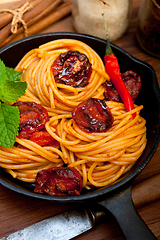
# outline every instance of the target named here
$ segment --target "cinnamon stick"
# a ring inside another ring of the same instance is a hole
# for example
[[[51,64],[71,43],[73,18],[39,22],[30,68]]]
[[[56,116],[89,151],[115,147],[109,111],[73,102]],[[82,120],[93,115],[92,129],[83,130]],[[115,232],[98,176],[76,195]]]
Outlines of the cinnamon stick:
[[[55,0],[54,2],[37,15],[34,17],[29,21],[28,21],[26,25],[28,29],[31,25],[33,25],[34,24],[43,18],[47,16],[57,8],[63,1],[64,0]],[[13,38],[23,32],[23,27],[20,27],[17,32],[16,35],[11,36],[13,37]]]
[[[70,4],[68,5],[66,5],[61,8],[61,10],[58,10],[51,14],[42,20],[33,25],[29,28],[29,33],[28,31],[29,36],[36,34],[38,32],[39,32],[50,25],[56,22],[65,17],[69,14],[71,13],[72,5]]]
[[[27,23],[27,27],[29,27],[40,20],[41,19],[45,17],[46,16],[60,5],[63,1],[64,0],[55,0],[51,5],[44,9],[44,11],[43,11],[39,14],[33,18]]]
[[[0,29],[1,29],[11,22],[13,17],[14,16],[10,13],[4,12],[5,13],[0,13]],[[22,1],[16,4],[13,5],[15,6],[13,6],[9,9],[13,10],[17,9],[21,7],[27,2],[28,2],[34,6],[32,7],[34,7],[39,4],[39,3],[43,1],[44,0],[22,0]]]
[[[55,0],[54,3],[53,3],[47,8],[38,15],[34,17],[34,15],[32,20],[27,23],[27,27],[28,27],[32,24],[33,24],[40,19],[40,18],[45,16],[46,15],[47,15],[56,8],[59,4],[63,2],[63,0]],[[2,43],[1,41],[0,47],[4,46],[17,36],[22,33],[23,33],[24,30],[23,27],[20,27],[17,31],[17,33],[13,34],[12,34],[6,38],[6,41],[5,39]],[[2,32],[1,30],[0,33],[0,37],[2,33]],[[21,38],[24,37],[23,35]]]
[[[28,29],[28,36],[34,35],[35,34],[39,32],[43,29],[54,23],[59,20],[63,18],[69,14],[71,13],[72,5],[70,0],[62,4],[58,7],[57,7],[55,11],[51,13],[47,16],[34,24],[30,27]],[[2,47],[12,42],[20,39],[24,37],[23,32],[22,34],[23,28],[20,34],[20,30],[19,28],[16,34],[14,34],[10,35],[0,46],[1,47]]]
[[[43,1],[35,7],[29,11],[25,13],[23,19],[26,23],[31,20],[31,19],[39,14],[47,8],[51,6],[53,2],[54,1],[52,0],[45,0]],[[57,1],[55,0],[54,0],[55,3]]]
[[[53,2],[53,0],[44,0],[42,1],[30,10],[23,15],[23,19],[26,24],[33,18],[39,14],[46,8],[50,6]],[[11,23],[10,23],[4,27],[4,28],[0,30],[0,39],[2,43],[8,38],[11,33]]]

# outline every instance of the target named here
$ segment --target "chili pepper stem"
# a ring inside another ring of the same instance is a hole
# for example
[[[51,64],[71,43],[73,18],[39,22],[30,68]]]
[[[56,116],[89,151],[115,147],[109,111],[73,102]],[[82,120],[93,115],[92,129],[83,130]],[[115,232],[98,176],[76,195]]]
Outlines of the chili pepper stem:
[[[110,45],[109,35],[107,25],[105,18],[104,13],[102,15],[104,19],[106,33],[107,37],[106,38],[106,46],[105,55],[108,55],[113,53],[113,52]]]

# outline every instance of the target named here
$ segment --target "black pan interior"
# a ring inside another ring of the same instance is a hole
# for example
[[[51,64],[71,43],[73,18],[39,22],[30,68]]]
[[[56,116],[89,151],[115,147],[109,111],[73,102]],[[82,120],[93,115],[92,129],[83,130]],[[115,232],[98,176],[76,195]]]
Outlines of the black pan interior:
[[[141,114],[147,121],[147,136],[148,142],[145,150],[143,154],[132,169],[112,185],[105,188],[96,189],[91,192],[84,192],[81,196],[67,197],[62,197],[50,196],[39,194],[35,194],[33,191],[34,185],[32,184],[24,183],[16,179],[14,179],[0,168],[0,183],[8,188],[23,194],[38,198],[49,200],[65,202],[78,200],[77,201],[87,200],[85,199],[90,198],[95,199],[102,195],[110,192],[125,184],[137,176],[143,169],[151,159],[155,152],[157,148],[159,143],[160,133],[160,96],[158,83],[156,75],[152,67],[146,63],[143,62],[135,58],[119,47],[113,44],[111,44],[113,50],[119,61],[120,67],[122,73],[128,70],[131,70],[138,73],[142,79],[142,88],[138,97],[135,103],[139,105],[144,105],[144,109],[142,110]],[[40,45],[53,40],[58,39],[65,38],[76,39],[84,42],[89,45],[103,58],[105,51],[105,41],[101,39],[87,35],[72,33],[58,32],[60,33],[50,33],[38,35],[22,39],[5,47],[0,50],[0,57],[8,67],[15,67],[22,57],[31,49],[36,48]]]

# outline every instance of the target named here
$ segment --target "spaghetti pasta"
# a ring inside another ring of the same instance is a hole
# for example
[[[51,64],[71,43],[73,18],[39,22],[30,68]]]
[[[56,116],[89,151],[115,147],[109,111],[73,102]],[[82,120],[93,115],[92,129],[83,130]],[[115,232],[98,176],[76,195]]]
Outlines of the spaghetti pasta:
[[[113,116],[114,120],[112,127],[105,132],[94,132],[90,133],[82,131],[75,123],[72,117],[72,109],[82,102],[90,98],[104,99],[103,95],[104,91],[103,83],[109,79],[102,61],[98,54],[90,47],[81,41],[69,39],[58,39],[42,45],[38,48],[30,51],[23,57],[14,70],[23,72],[21,80],[26,81],[28,85],[26,92],[18,101],[24,101],[35,102],[42,105],[47,111],[50,117],[49,121],[45,124],[45,128],[50,135],[60,143],[60,147],[50,146],[40,146],[30,140],[19,138],[17,137],[15,146],[11,148],[0,147],[0,166],[15,178],[28,182],[35,182],[37,173],[41,170],[65,165],[76,168],[81,174],[83,181],[83,187],[89,189],[92,185],[96,187],[102,187],[112,183],[133,166],[144,150],[146,145],[146,131],[145,120],[140,116],[140,112],[143,107],[135,105],[135,109],[127,113],[124,104],[111,101],[106,102]],[[92,72],[90,76],[87,86],[77,88],[56,82],[51,69],[54,60],[62,53],[69,50],[78,51],[87,56],[92,66]],[[136,118],[132,118],[132,113],[136,113]]]

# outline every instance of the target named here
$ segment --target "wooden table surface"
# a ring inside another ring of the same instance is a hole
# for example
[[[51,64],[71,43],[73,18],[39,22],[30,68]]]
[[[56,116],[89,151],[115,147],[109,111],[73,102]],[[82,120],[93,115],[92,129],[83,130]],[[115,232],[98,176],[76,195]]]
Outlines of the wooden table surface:
[[[48,202],[44,200],[31,198],[12,191],[0,185],[0,238],[20,229],[21,229],[39,221],[60,213],[72,207],[71,206]],[[132,190],[132,195],[136,208],[140,215],[158,239],[160,239],[160,160],[160,145],[155,154],[150,162],[137,178],[134,183]],[[123,37],[115,41],[114,43],[121,47],[137,58],[146,62],[153,66],[160,83],[160,59],[155,58],[143,52],[137,43],[135,36],[135,28],[137,20],[137,15],[141,0],[133,0],[133,5],[132,16],[129,28]],[[98,224],[92,229],[82,235],[75,238],[77,240],[93,239],[100,240],[106,239],[111,240],[115,239],[122,240],[123,238],[122,234],[113,218],[106,218],[106,220]],[[64,19],[43,30],[43,32],[55,32],[62,31],[75,32],[75,31],[72,25],[72,19],[70,15]],[[10,3],[6,4],[3,1],[3,7],[0,2],[0,9],[9,6]]]

